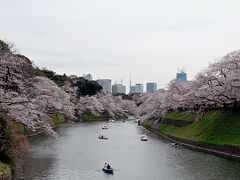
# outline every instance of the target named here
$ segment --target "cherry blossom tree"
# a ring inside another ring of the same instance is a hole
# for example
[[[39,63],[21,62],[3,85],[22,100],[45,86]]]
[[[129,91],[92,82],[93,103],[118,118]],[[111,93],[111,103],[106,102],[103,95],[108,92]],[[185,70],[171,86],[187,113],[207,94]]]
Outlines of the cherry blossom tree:
[[[148,118],[165,115],[164,113],[177,110],[192,111],[203,112],[210,109],[217,108],[225,108],[240,109],[240,50],[229,53],[222,58],[217,62],[212,64],[205,70],[200,72],[193,81],[189,81],[173,80],[169,83],[168,87],[165,93],[161,93],[157,92],[152,94],[144,94],[137,97],[136,103],[139,104],[135,114]]]
[[[58,87],[55,83],[46,78],[42,77],[34,77],[34,70],[31,61],[27,58],[21,55],[16,55],[9,52],[5,52],[0,55],[0,95],[1,99],[0,102],[1,108],[6,109],[8,113],[14,120],[23,124],[34,131],[44,131],[48,134],[53,135],[57,135],[52,129],[50,122],[50,114],[53,112],[58,112],[63,114],[70,119],[74,119],[74,107],[70,100],[70,95],[65,92]]]
[[[116,97],[110,94],[106,94],[102,92],[103,93],[98,93],[97,95],[93,96],[88,96],[80,97],[79,102],[77,108],[79,110],[82,112],[87,111],[89,111],[96,115],[98,115],[101,113],[105,112],[107,113],[109,117],[115,118],[120,117],[126,117],[127,115],[127,113],[132,113],[136,106],[134,102],[129,100],[123,100],[121,96],[118,96]]]
[[[219,59],[219,61],[210,65],[206,70],[200,72],[193,81],[172,80],[169,84],[166,90],[160,90],[154,93],[145,93],[137,95],[133,95],[132,100],[125,100],[120,96],[114,96],[101,92],[94,95],[90,94],[91,96],[79,93],[79,86],[86,90],[83,86],[73,79],[64,81],[65,84],[60,87],[55,83],[46,77],[38,76],[30,60],[24,56],[12,53],[5,44],[0,44],[0,108],[4,110],[11,117],[16,121],[21,123],[34,131],[43,131],[51,135],[55,136],[56,134],[52,128],[50,115],[54,112],[60,113],[65,116],[66,120],[73,121],[77,119],[76,114],[80,115],[86,112],[90,112],[97,116],[103,113],[113,118],[118,118],[125,117],[129,114],[134,114],[144,119],[151,118],[156,119],[163,116],[168,112],[178,110],[203,112],[206,110],[214,108],[227,108],[240,109],[240,50],[232,52]]]

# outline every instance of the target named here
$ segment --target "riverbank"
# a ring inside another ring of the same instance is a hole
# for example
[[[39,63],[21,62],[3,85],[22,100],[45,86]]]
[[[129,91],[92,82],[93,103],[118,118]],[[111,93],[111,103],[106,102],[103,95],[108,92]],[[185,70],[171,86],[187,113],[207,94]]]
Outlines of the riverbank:
[[[220,111],[210,111],[201,116],[198,120],[191,124],[185,127],[178,127],[173,125],[175,124],[170,125],[162,124],[161,121],[145,120],[142,125],[146,128],[162,136],[170,141],[179,143],[188,148],[194,149],[200,151],[224,157],[240,160],[240,119],[239,112],[227,111]],[[180,121],[184,121],[182,118]]]
[[[12,122],[12,126],[14,130],[17,134],[23,135],[27,137],[31,137],[39,135],[46,133],[45,129],[40,129],[36,131],[33,131],[29,128],[23,124],[21,123],[16,122]],[[69,123],[72,121],[68,121],[66,117],[62,114],[57,112],[53,112],[50,116],[50,124],[53,129],[57,128],[60,125],[65,123]]]
[[[108,121],[109,119],[113,119],[107,112],[103,112],[96,115],[89,111],[85,111],[87,112],[82,113],[82,115],[78,117],[79,121],[82,122],[87,122],[102,121]],[[120,119],[124,119],[128,117],[126,116],[115,114],[116,117],[114,119],[118,120]]]
[[[1,153],[5,153],[9,161],[13,161],[12,165],[3,163],[0,160],[0,180],[11,180],[12,172],[13,174],[13,169],[15,168],[15,164],[19,157],[23,156],[28,153],[29,149],[29,145],[28,138],[39,135],[45,133],[44,128],[43,130],[39,130],[36,132],[33,131],[29,128],[24,125],[24,124],[13,121],[9,119],[5,121],[6,123],[6,127],[2,136],[4,137],[3,139],[7,138],[11,139],[5,142],[4,140],[5,151]],[[62,124],[66,122],[66,119],[62,114],[58,113],[52,113],[50,117],[51,117],[51,124],[52,128],[55,128]],[[12,143],[8,145],[7,143]],[[9,153],[11,154],[9,157]]]

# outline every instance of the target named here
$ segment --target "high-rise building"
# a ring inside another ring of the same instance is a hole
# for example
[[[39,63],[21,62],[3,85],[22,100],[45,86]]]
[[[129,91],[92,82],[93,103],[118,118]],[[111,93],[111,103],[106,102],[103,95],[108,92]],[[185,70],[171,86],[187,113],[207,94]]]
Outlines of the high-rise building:
[[[109,79],[99,79],[95,81],[97,82],[97,83],[103,87],[103,91],[106,93],[111,93],[111,80]]]
[[[184,71],[183,70],[179,71],[176,75],[176,79],[178,80],[187,81],[187,73]]]
[[[125,86],[121,84],[115,84],[113,85],[112,86],[112,93],[115,94],[120,93],[124,93],[125,95],[126,91],[126,86]]]
[[[147,92],[153,93],[157,91],[157,83],[149,82],[147,84],[147,90],[146,88]]]
[[[92,81],[92,79],[93,79],[91,74],[83,74],[83,78],[87,80]]]
[[[136,84],[135,87],[135,93],[143,93],[143,84]]]
[[[135,86],[130,86],[130,93],[128,94],[132,94],[135,93]]]
[[[143,93],[143,84],[136,84],[135,86],[131,86],[130,89],[130,94],[137,93]]]

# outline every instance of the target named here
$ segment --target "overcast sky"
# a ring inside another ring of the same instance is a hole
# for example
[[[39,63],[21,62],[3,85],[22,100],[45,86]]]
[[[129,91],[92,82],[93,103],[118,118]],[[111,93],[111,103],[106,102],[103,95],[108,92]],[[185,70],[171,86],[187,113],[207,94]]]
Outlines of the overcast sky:
[[[157,82],[160,87],[165,87],[170,80],[174,78],[178,68],[186,68],[189,79],[193,79],[197,73],[222,56],[231,51],[239,49],[240,45],[240,0],[235,0],[0,0],[0,38],[15,43],[20,52],[30,58],[38,67],[46,67],[60,73],[81,75],[85,73],[91,73],[95,79],[102,78],[109,78],[118,83],[123,79],[124,84],[129,85],[129,77],[131,72],[133,83],[145,83],[149,81]]]

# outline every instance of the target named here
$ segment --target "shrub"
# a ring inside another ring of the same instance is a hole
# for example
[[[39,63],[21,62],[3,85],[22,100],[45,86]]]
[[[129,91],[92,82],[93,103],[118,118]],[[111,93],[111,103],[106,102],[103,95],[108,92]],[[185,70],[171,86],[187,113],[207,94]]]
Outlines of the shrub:
[[[77,94],[79,96],[83,96],[87,95],[91,96],[96,94],[102,90],[102,86],[101,86],[95,81],[90,81],[80,78],[76,81],[75,87],[76,86],[78,87]]]

